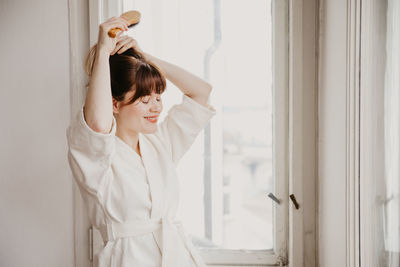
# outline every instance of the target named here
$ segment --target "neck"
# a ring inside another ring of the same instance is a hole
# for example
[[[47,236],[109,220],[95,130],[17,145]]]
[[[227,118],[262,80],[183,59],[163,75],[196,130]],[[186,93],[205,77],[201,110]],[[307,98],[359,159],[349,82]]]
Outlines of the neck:
[[[116,136],[118,137],[131,147],[137,153],[141,156],[139,142],[139,134],[138,132],[130,131],[125,130],[117,127]]]

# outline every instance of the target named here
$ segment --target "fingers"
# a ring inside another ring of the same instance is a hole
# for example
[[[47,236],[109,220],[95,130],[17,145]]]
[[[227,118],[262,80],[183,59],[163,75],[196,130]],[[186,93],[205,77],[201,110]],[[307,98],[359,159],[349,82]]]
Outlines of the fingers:
[[[126,48],[126,45],[129,44],[131,39],[127,36],[123,36],[121,37],[120,37],[116,44],[115,48],[114,49],[111,54],[112,55],[113,55],[118,52],[118,54],[120,54],[130,48]]]
[[[129,23],[124,19],[119,17],[113,17],[111,18],[100,25],[101,29],[105,32],[107,32],[114,28],[118,28],[122,30],[120,31],[126,31],[130,28],[128,28]]]
[[[126,20],[120,17],[112,17],[110,20],[110,24],[114,24],[114,25],[116,24],[122,26],[122,28],[120,29],[127,30],[128,30],[129,22]]]
[[[118,40],[114,50],[112,51],[111,55],[113,55],[118,52],[118,54],[120,54],[124,52],[130,48],[135,47],[136,47],[137,43],[132,37],[126,36],[122,36]]]
[[[129,22],[124,19],[120,17],[113,17],[100,24],[99,31],[98,40],[97,45],[98,43],[98,48],[101,48],[109,53],[115,49],[116,42],[119,40],[122,33],[128,30],[128,26]],[[111,29],[120,29],[116,31],[113,31],[113,34],[109,34]],[[113,36],[115,37],[110,37]]]

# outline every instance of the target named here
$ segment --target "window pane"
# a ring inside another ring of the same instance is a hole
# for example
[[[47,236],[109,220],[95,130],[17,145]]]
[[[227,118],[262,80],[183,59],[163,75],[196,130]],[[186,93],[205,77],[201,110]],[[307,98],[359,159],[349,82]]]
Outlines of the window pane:
[[[361,136],[361,169],[360,180],[361,212],[360,216],[361,234],[360,246],[361,250],[361,266],[394,267],[400,266],[400,140],[400,82],[399,78],[400,70],[400,2],[396,0],[381,1],[377,0],[371,0],[368,5],[363,6],[363,11],[362,46],[361,61],[363,62],[361,70],[361,104],[363,112],[361,116],[362,127]]]
[[[139,42],[144,50],[180,66],[208,80],[214,87],[209,103],[217,109],[217,114],[213,119],[208,129],[200,134],[191,148],[178,165],[178,169],[181,185],[179,214],[185,227],[196,245],[202,247],[232,249],[273,249],[273,218],[272,201],[266,196],[274,190],[272,148],[272,135],[273,131],[272,118],[272,33],[271,0],[245,1],[232,0],[226,1],[182,1],[172,0],[166,4],[162,1],[136,1],[134,8],[142,12],[142,21],[131,33]],[[180,91],[168,83],[168,88],[163,97],[164,105],[164,117],[169,108],[180,101]],[[125,11],[133,7],[125,3]]]
[[[391,101],[390,113],[384,116],[387,123],[385,126],[386,133],[385,140],[385,178],[382,185],[381,183],[383,193],[377,193],[378,206],[376,207],[378,226],[377,233],[382,241],[382,245],[376,253],[384,260],[379,266],[391,267],[400,266],[400,181],[399,162],[400,164],[399,149],[400,142],[399,137],[399,114],[398,106],[400,105],[398,92],[399,88],[397,88],[397,97],[395,102]],[[387,95],[393,95],[395,93],[392,91]],[[397,107],[393,106],[394,103]]]
[[[267,249],[273,247],[272,222],[272,206],[266,194],[273,191],[272,168],[272,120],[271,59],[271,14],[269,1],[247,1],[243,7],[243,1],[221,1],[220,16],[216,15],[215,19],[221,26],[221,39],[209,65],[210,77],[215,92],[211,100],[214,105],[218,105],[220,118],[216,120],[221,125],[211,124],[211,139],[222,144],[217,148],[212,148],[210,169],[220,169],[210,173],[211,193],[204,189],[204,168],[202,159],[189,156],[180,166],[181,177],[193,177],[188,181],[183,181],[182,216],[197,244],[201,246],[231,249]],[[203,202],[203,193],[211,203],[211,210]],[[194,168],[198,171],[194,179],[193,172]],[[199,162],[197,169],[192,163]],[[203,143],[203,135],[198,142]],[[210,31],[205,27],[203,31]]]
[[[378,218],[382,223],[383,244],[382,251],[380,251],[383,260],[379,266],[391,267],[400,266],[400,171],[399,167],[400,159],[400,114],[399,110],[400,102],[400,83],[399,79],[400,69],[400,3],[396,0],[388,0],[387,21],[386,53],[387,57],[384,90],[384,104],[385,108],[384,117],[384,142],[385,173],[381,191],[382,195],[377,195],[379,205],[377,210]]]

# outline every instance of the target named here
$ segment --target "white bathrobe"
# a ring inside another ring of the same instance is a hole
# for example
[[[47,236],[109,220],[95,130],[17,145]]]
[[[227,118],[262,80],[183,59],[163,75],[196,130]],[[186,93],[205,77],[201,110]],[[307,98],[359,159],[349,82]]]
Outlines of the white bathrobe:
[[[182,103],[172,106],[163,122],[159,123],[157,131],[153,134],[139,134],[139,142],[142,158],[128,145],[115,135],[116,129],[116,122],[114,117],[111,133],[107,134],[98,133],[89,128],[84,119],[82,108],[67,130],[67,136],[69,148],[68,158],[71,169],[86,205],[91,224],[99,229],[106,245],[94,258],[94,267],[177,267],[206,266],[186,234],[180,222],[175,219],[178,206],[178,179],[176,171],[177,163],[193,143],[196,137],[216,113],[211,105],[203,106],[186,95],[182,95]]]

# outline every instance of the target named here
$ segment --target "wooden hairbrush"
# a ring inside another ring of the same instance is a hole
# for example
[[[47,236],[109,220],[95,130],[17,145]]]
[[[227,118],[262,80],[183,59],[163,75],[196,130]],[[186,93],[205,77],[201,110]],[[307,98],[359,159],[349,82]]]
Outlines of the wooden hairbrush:
[[[140,12],[133,10],[134,11],[129,11],[122,14],[120,17],[123,18],[129,22],[128,28],[129,26],[129,28],[134,26],[138,24],[140,21],[141,16]],[[113,38],[120,32],[123,31],[119,28],[112,28],[108,33],[109,36]]]

